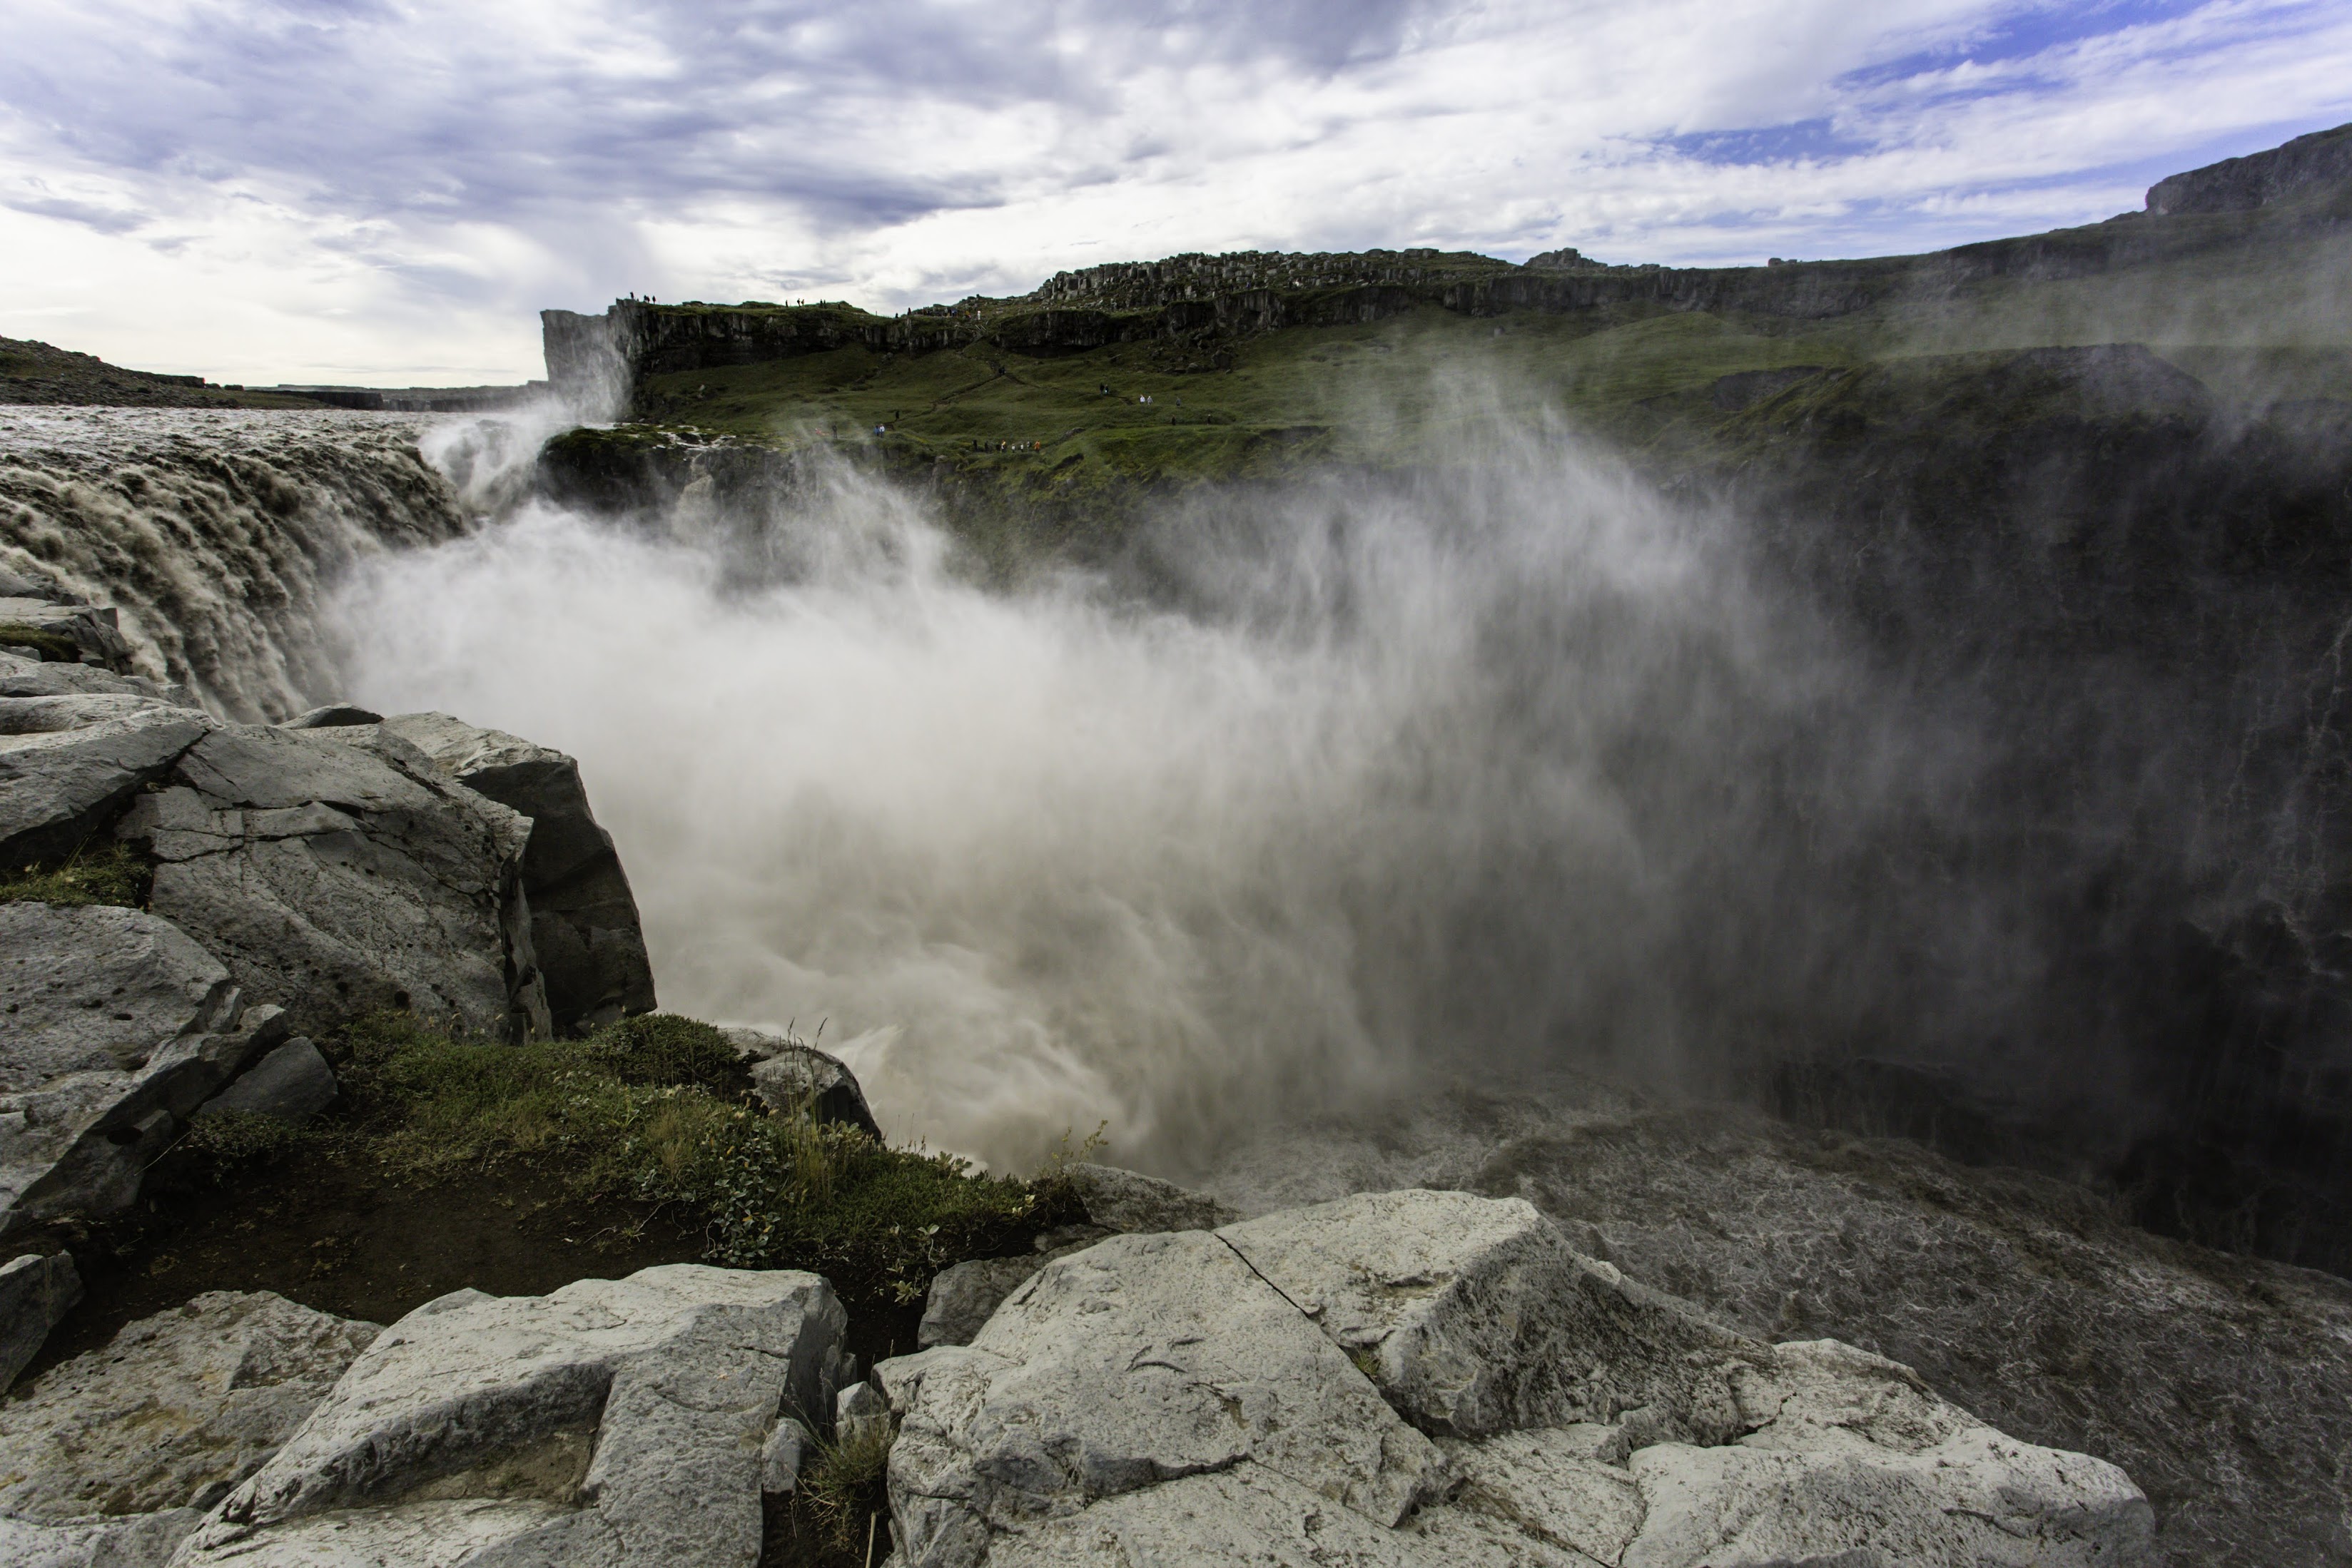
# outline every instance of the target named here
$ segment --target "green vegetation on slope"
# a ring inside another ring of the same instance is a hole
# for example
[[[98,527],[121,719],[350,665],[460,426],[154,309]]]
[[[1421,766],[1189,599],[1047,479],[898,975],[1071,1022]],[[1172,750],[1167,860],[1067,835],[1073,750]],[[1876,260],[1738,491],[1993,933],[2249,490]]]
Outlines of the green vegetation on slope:
[[[343,1110],[298,1139],[260,1135],[245,1124],[200,1122],[184,1153],[218,1180],[243,1179],[308,1141],[333,1145],[341,1159],[372,1166],[404,1182],[426,1185],[502,1166],[558,1176],[576,1201],[681,1205],[703,1224],[708,1261],[736,1267],[802,1267],[827,1274],[852,1310],[919,1302],[938,1270],[961,1259],[1001,1254],[1062,1217],[1068,1197],[1050,1176],[1035,1181],[977,1174],[953,1156],[886,1147],[856,1129],[771,1110],[751,1095],[748,1069],[714,1027],[660,1013],[621,1020],[582,1040],[544,1040],[520,1045],[447,1035],[402,1012],[366,1019],[329,1048],[343,1093]]]
[[[68,905],[109,904],[137,908],[145,907],[152,884],[153,869],[123,844],[110,842],[100,847],[85,846],[60,864],[47,867],[30,865],[0,873],[0,903],[37,902]]]
[[[711,359],[776,351],[754,362],[649,371],[636,388],[636,425],[580,437],[607,455],[672,441],[783,451],[840,446],[1017,502],[1074,507],[1202,481],[1269,479],[1315,464],[1401,467],[1444,464],[1472,427],[1497,416],[1556,418],[1676,463],[1718,455],[1743,438],[1728,426],[1750,399],[1705,396],[1724,377],[1780,369],[1849,369],[1918,359],[1944,375],[1973,375],[1992,361],[1969,357],[2054,346],[2144,343],[2233,403],[2352,397],[2352,193],[2328,193],[2254,212],[2131,218],[1931,256],[1691,274],[1664,269],[1523,269],[1472,256],[1413,259],[1414,287],[1374,294],[1317,277],[1276,293],[1293,323],[1260,329],[1218,302],[1186,305],[1232,258],[1194,258],[1064,276],[1024,300],[974,300],[890,320],[839,306],[683,306],[671,363],[735,316],[768,347],[712,349]],[[1415,258],[1298,258],[1382,277],[1371,265]],[[1559,290],[1597,277],[1594,303],[1570,307]]]

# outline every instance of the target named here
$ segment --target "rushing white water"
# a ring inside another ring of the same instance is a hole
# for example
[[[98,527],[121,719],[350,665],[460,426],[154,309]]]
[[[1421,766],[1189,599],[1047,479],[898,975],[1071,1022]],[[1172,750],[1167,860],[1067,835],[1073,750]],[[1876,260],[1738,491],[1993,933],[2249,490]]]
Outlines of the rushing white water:
[[[635,883],[665,1007],[701,1016],[816,1029],[856,1067],[890,1133],[1017,1166],[1102,1120],[1120,1157],[1180,1169],[1259,1117],[1391,1089],[1414,1061],[1446,1045],[1498,1055],[1572,1046],[1589,1062],[1673,1069],[1706,1027],[1690,994],[1691,909],[1752,808],[1743,758],[1822,695],[1827,668],[1761,616],[1702,530],[1556,437],[1523,438],[1444,486],[1307,487],[1275,500],[1204,502],[1154,530],[1149,601],[1085,573],[996,591],[958,574],[950,540],[908,494],[844,471],[810,488],[751,551],[709,519],[610,523],[531,504],[474,537],[365,561],[337,601],[355,698],[386,710],[436,706],[574,751]]]

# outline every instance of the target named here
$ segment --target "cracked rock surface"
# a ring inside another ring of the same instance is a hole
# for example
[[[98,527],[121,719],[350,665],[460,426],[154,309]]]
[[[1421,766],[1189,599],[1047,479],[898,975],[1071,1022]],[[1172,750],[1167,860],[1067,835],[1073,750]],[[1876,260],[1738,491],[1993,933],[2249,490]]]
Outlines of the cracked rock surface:
[[[874,1375],[902,1422],[888,1469],[895,1531],[908,1568],[1145,1563],[1408,1565],[1602,1563],[1607,1568],[1761,1568],[1791,1563],[2119,1564],[2150,1561],[2151,1511],[2127,1476],[2105,1461],[2015,1441],[1940,1398],[1906,1367],[1832,1342],[1773,1346],[1739,1335],[1575,1252],[1528,1203],[1407,1190],[1269,1216],[1220,1231],[1117,1237],[1052,1263],[1014,1291],[971,1343],[881,1364]]]
[[[0,1514],[47,1525],[212,1505],[277,1450],[379,1332],[378,1325],[323,1314],[269,1292],[207,1292],[180,1307],[127,1325],[106,1345],[53,1367],[0,1407]]]
[[[418,1308],[381,1334],[269,1462],[219,1504],[172,1561],[181,1565],[459,1563],[751,1567],[761,1550],[763,1450],[782,1417],[830,1407],[845,1318],[827,1283],[813,1274],[667,1264],[616,1281],[581,1281],[543,1297],[499,1298],[464,1290]]]

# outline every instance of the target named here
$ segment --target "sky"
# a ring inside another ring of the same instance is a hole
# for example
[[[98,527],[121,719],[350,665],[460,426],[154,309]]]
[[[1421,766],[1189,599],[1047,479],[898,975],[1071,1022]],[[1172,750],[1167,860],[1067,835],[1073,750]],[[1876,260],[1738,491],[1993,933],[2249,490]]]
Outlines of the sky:
[[[137,367],[250,383],[479,384],[541,375],[539,308],[597,309],[625,291],[667,299],[844,298],[875,310],[1031,288],[1058,269],[1192,251],[1437,246],[1517,258],[1564,245],[1602,260],[1704,264],[1901,253],[2082,222],[2138,207],[2155,178],[2352,120],[2352,7],[2338,0],[2135,0],[2074,5],[1962,0],[9,0],[0,10],[0,336],[39,339]]]

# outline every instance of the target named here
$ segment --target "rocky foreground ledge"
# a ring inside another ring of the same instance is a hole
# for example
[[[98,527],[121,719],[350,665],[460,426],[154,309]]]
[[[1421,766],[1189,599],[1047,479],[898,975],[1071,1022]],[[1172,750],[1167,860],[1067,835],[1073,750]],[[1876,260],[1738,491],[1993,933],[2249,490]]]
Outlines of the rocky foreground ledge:
[[[1579,1253],[1526,1202],[1417,1190],[1358,1197],[1208,1229],[1117,1232],[1045,1263],[994,1308],[971,1339],[857,1369],[843,1353],[844,1312],[813,1273],[669,1265],[522,1299],[456,1291],[376,1333],[265,1295],[203,1297],[47,1374],[0,1414],[0,1559],[47,1565],[740,1564],[776,1561],[772,1523],[818,1445],[887,1443],[890,1559],[907,1568],[1127,1563],[1663,1568],[1666,1565],[2124,1564],[2149,1561],[2152,1517],[2140,1490],[2114,1465],[2011,1439],[1940,1398],[1906,1368],[1833,1341],[1764,1345]],[[1095,1228],[1198,1212],[1201,1200],[1125,1172],[1081,1173]]]

